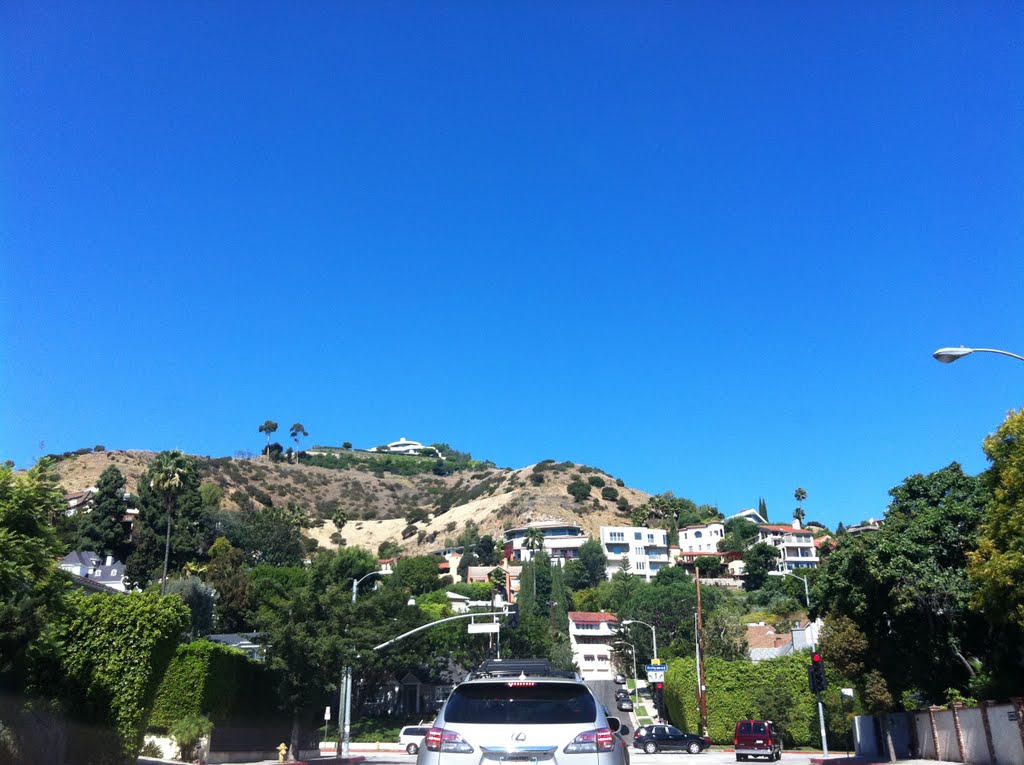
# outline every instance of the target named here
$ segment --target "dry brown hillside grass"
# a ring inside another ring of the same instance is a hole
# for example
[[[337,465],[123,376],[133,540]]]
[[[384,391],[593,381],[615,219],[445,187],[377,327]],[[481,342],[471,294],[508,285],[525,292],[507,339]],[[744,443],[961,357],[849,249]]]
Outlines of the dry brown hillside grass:
[[[334,504],[345,510],[350,520],[342,532],[346,544],[376,551],[379,543],[390,540],[400,543],[408,554],[434,549],[453,541],[472,522],[484,533],[500,539],[504,530],[534,521],[554,520],[579,524],[589,535],[597,536],[600,525],[628,525],[628,516],[616,508],[616,501],[601,499],[601,487],[593,487],[591,498],[577,504],[565,489],[574,474],[599,477],[634,507],[645,503],[650,495],[615,483],[615,478],[597,469],[562,463],[559,470],[543,470],[544,482],[535,484],[533,465],[518,470],[493,468],[441,477],[432,475],[400,476],[350,469],[345,470],[243,459],[198,457],[203,473],[203,482],[215,482],[224,489],[224,508],[235,511],[244,502],[282,506],[293,504],[306,510],[312,519]],[[148,451],[108,451],[75,456],[60,461],[56,467],[64,491],[78,491],[94,485],[105,468],[114,465],[127,477],[129,491],[136,492],[138,479],[156,454]],[[330,539],[337,528],[329,521],[306,531],[326,547],[334,547]],[[410,525],[405,518],[419,508],[427,513],[426,519]]]

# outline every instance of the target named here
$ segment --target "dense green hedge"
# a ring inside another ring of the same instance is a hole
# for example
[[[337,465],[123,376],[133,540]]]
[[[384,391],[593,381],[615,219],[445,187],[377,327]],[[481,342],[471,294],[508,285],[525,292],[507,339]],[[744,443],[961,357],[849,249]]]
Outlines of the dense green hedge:
[[[732,743],[737,719],[775,719],[780,722],[787,746],[821,746],[815,695],[809,691],[807,668],[810,662],[807,651],[761,662],[731,661],[710,657],[705,660],[709,735],[716,744]],[[695,662],[693,658],[671,660],[665,682],[665,696],[671,722],[685,730],[696,732],[699,728]],[[839,687],[844,684],[841,678],[828,671],[829,688],[825,693],[826,707],[839,708]],[[843,740],[848,727],[840,715],[827,715],[829,740]],[[768,708],[773,701],[776,708]]]
[[[226,722],[238,717],[257,718],[273,714],[274,709],[274,684],[270,674],[263,665],[250,660],[243,652],[204,639],[187,644],[180,645],[160,684],[150,722],[150,729],[165,732],[173,723],[186,717],[202,715],[217,723]]]
[[[151,593],[130,593],[126,595],[87,595],[76,593],[69,598],[69,617],[59,628],[57,639],[63,650],[61,664],[64,693],[77,719],[97,725],[109,725],[115,732],[125,761],[134,762],[139,751],[159,680],[173,655],[179,636],[189,623],[189,610],[179,597],[164,597]]]

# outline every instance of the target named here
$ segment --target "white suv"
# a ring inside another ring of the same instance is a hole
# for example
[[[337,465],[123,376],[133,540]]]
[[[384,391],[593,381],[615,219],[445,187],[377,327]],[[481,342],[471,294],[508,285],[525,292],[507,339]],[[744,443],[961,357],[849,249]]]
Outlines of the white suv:
[[[590,689],[576,673],[553,670],[547,660],[489,660],[454,689],[426,735],[417,757],[417,765],[486,765],[490,763],[536,763],[541,760],[547,765],[628,765],[628,750],[622,738],[629,730],[614,717],[609,717]]]

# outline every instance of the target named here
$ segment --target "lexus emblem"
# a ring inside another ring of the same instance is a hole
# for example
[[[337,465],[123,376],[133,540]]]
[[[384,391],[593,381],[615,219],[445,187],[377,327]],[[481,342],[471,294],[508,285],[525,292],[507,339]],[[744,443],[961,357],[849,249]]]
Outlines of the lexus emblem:
[[[514,741],[521,742],[526,740],[526,736],[525,732],[519,732],[512,736]]]

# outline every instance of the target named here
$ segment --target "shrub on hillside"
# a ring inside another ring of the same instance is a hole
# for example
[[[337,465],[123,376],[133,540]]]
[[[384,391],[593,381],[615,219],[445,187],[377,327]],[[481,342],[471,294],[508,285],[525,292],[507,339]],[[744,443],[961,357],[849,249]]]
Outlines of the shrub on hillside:
[[[544,483],[545,479],[543,473],[532,472],[530,476],[530,480],[533,485],[537,486]]]
[[[575,479],[567,485],[567,492],[574,497],[575,502],[581,502],[589,496],[591,492],[591,485],[579,479]]]
[[[606,500],[612,501],[617,499],[619,495],[617,489],[609,486],[602,487],[601,493],[602,497]]]
[[[606,483],[601,477],[597,476],[590,476],[587,480],[590,485],[596,488],[605,487]]]
[[[620,478],[615,480],[618,487],[624,487],[625,485],[624,480]]]

